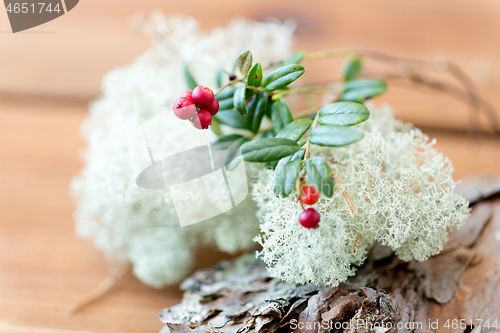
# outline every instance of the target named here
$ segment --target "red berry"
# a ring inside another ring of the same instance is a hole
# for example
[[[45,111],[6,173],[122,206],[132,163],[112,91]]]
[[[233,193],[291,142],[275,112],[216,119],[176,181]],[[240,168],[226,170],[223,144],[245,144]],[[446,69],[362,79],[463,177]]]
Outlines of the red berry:
[[[187,97],[192,99],[192,91],[188,91],[184,92],[181,96],[182,97]]]
[[[209,111],[212,116],[213,116],[218,112],[219,108],[219,103],[217,99],[215,98],[214,98],[210,106],[207,107],[206,110]]]
[[[306,228],[311,228],[315,229],[318,228],[320,220],[320,214],[313,208],[306,208],[299,216],[299,221],[302,226]]]
[[[191,121],[196,128],[199,129],[208,129],[212,122],[212,116],[208,111],[204,109],[200,109],[197,114],[193,117],[192,116]]]
[[[189,119],[195,115],[196,113],[196,107],[192,99],[185,97],[179,97],[174,103],[173,110],[175,115],[179,118],[185,120]]]
[[[197,86],[197,87],[193,89],[192,96],[193,100],[195,104],[204,107],[209,107],[214,99],[214,95],[213,91],[209,88],[204,86]]]
[[[319,191],[313,186],[304,186],[301,191],[302,191],[303,195],[300,197],[300,201],[304,204],[311,205],[315,204],[319,199],[320,195]]]

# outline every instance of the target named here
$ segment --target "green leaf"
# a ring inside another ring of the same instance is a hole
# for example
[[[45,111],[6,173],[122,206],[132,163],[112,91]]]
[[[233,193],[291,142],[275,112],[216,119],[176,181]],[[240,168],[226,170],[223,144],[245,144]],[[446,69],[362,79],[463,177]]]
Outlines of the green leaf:
[[[235,88],[231,86],[224,89],[220,92],[218,93],[216,97],[219,102],[219,110],[223,110],[232,109],[234,108],[233,97],[236,88]]]
[[[267,162],[263,162],[263,165],[267,168],[273,170],[275,169],[279,161],[280,160],[274,160],[276,161]],[[273,130],[269,130],[262,133],[260,138],[262,139],[267,138],[274,138],[274,132]]]
[[[345,101],[362,102],[369,98],[375,97],[380,95],[387,90],[387,86],[385,82],[381,80],[377,79],[360,79],[358,80],[353,80],[346,82],[344,86],[344,90],[342,94],[342,100]]]
[[[215,118],[212,119],[212,124],[210,126],[211,130],[218,136],[222,134],[221,130],[220,129],[220,122]]]
[[[246,114],[247,112],[246,99],[246,86],[241,86],[235,90],[233,97],[233,102],[235,109],[241,113],[242,114]]]
[[[247,81],[247,85],[251,86],[260,87],[261,83],[262,83],[263,75],[262,65],[260,63],[256,63],[250,70],[248,73]]]
[[[245,137],[239,134],[230,134],[228,135],[222,136],[218,138],[215,142],[219,143],[220,142],[232,142],[236,140]]]
[[[237,62],[237,66],[241,73],[245,76],[247,75],[249,71],[252,66],[253,59],[252,54],[249,50],[242,52],[238,57]]]
[[[234,108],[233,98],[227,98],[229,99],[220,100],[219,103],[219,109],[220,111],[225,110],[229,110]]]
[[[292,154],[291,161],[292,161],[296,159],[298,159],[303,160],[305,155],[305,149],[302,149],[298,151],[293,155]],[[300,145],[299,146],[300,148]]]
[[[263,162],[263,165],[267,168],[271,170],[275,170],[275,169],[277,166],[279,162],[279,160],[274,160],[276,161],[267,162]]]
[[[344,81],[349,81],[357,77],[361,71],[362,67],[362,60],[356,57],[347,57],[343,65],[343,75]]]
[[[335,183],[332,170],[328,164],[321,158],[317,156],[309,158],[305,162],[306,172],[311,182],[325,195],[329,197],[333,195],[334,191]]]
[[[216,95],[216,98],[220,101],[225,99],[232,98],[236,89],[235,87],[231,86],[225,88]]]
[[[280,67],[272,71],[266,78],[262,85],[267,91],[271,91],[279,89],[285,87],[296,80],[306,72],[303,66],[296,64],[291,64],[284,66]]]
[[[263,91],[261,91],[255,96],[256,104],[255,109],[252,117],[251,120],[249,128],[253,133],[257,133],[260,127],[261,123],[262,120],[267,110],[267,104],[268,102],[267,93]]]
[[[319,124],[324,125],[336,125],[351,126],[365,121],[369,118],[370,114],[369,110],[362,104],[354,102],[338,102],[329,104],[323,107],[319,112],[319,116],[318,120]]]
[[[289,57],[289,58],[283,61],[280,65],[281,66],[283,66],[293,64],[300,64],[300,63],[304,58],[306,54],[306,52],[304,51],[298,51],[294,53]]]
[[[183,62],[184,73],[186,82],[189,89],[192,90],[196,87],[198,86],[198,85],[192,75],[188,66],[186,62]]]
[[[306,118],[302,118],[294,121],[288,124],[280,131],[276,135],[277,138],[287,138],[292,140],[297,141],[304,135],[311,126],[313,122],[311,119]]]
[[[275,137],[274,132],[273,130],[268,130],[262,133],[260,138],[273,138]]]
[[[229,126],[236,128],[243,129],[247,129],[247,125],[246,120],[243,115],[233,110],[221,110],[213,117],[216,119],[220,122]]]
[[[362,131],[358,129],[353,127],[341,126],[319,126],[310,132],[309,141],[314,144],[324,146],[342,146],[350,144],[358,141],[362,139],[364,135]]]
[[[302,169],[302,164],[300,159],[296,159],[292,160],[291,156],[289,156],[281,159],[276,168],[274,179],[273,192],[277,197],[281,196],[286,197],[292,192],[295,186],[296,180],[300,173]]]
[[[243,116],[246,120],[248,130],[249,129],[250,129],[252,125],[253,119],[257,105],[258,99],[257,101],[257,97],[255,97],[250,100],[247,105],[247,114]]]
[[[232,162],[237,155],[239,150],[244,143],[249,141],[250,140],[245,137],[241,137],[241,138],[234,140],[232,144],[229,146],[228,150],[228,154],[226,157],[225,161],[225,165],[227,165]]]
[[[223,136],[217,139],[212,145],[212,149],[219,150],[227,150],[227,155],[224,164],[227,166],[233,161],[236,156],[241,145],[250,140],[242,135],[236,134],[231,134],[229,135]]]
[[[253,140],[242,145],[241,150],[244,160],[252,162],[271,162],[292,154],[299,150],[300,148],[295,141],[283,138],[269,138],[263,139]]]
[[[271,117],[273,125],[274,130],[277,132],[281,131],[284,127],[293,121],[293,117],[285,101],[281,98],[272,103],[271,108]]]
[[[223,67],[222,65],[221,65],[220,65],[217,70],[216,75],[216,81],[217,87],[219,90],[222,86]]]

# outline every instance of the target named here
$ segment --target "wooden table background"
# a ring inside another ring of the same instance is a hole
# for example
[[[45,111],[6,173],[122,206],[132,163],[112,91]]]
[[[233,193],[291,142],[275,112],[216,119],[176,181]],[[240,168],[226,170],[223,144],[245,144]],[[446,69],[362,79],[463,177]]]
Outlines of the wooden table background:
[[[70,180],[82,166],[78,155],[84,144],[79,135],[79,128],[86,115],[88,101],[99,96],[101,76],[113,67],[129,63],[150,46],[147,37],[130,35],[129,26],[132,15],[160,9],[167,14],[183,13],[195,16],[205,29],[225,24],[235,15],[258,19],[270,16],[295,19],[297,23],[297,48],[311,50],[348,46],[366,47],[401,56],[430,59],[443,55],[455,59],[476,81],[485,97],[500,111],[500,2],[496,0],[354,0],[284,1],[234,1],[230,0],[184,1],[82,0],[74,10],[58,19],[28,31],[12,35],[5,11],[0,10],[0,332],[157,332],[162,326],[155,316],[158,311],[179,301],[181,293],[174,288],[155,290],[143,285],[130,275],[120,282],[108,297],[71,318],[65,317],[64,310],[92,290],[106,275],[106,265],[102,256],[90,243],[75,237],[72,216],[75,207],[68,194]],[[422,93],[391,86],[390,91],[383,99],[397,108],[399,117],[415,123],[438,141],[437,147],[452,159],[456,168],[455,177],[459,179],[476,172],[491,171],[500,174],[500,140],[489,134],[484,122],[482,140],[472,142],[467,139],[467,108],[443,95]],[[307,80],[318,80],[336,74],[336,66],[329,72],[322,69],[325,63],[309,63]]]

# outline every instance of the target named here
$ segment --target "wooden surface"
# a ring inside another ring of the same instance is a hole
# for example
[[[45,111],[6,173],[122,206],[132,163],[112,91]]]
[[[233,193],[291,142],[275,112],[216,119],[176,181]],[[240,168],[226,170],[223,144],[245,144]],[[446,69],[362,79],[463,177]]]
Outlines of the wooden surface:
[[[311,0],[306,3],[300,0],[265,0],[243,1],[224,0],[198,1],[193,0],[179,1],[151,0],[146,1],[122,0],[82,0],[71,12],[55,20],[33,29],[15,34],[9,33],[10,29],[5,11],[0,10],[0,85],[0,93],[71,99],[88,100],[99,95],[102,75],[114,67],[127,64],[151,45],[147,37],[129,33],[133,14],[148,14],[156,8],[168,15],[181,14],[191,15],[200,20],[202,28],[207,29],[226,24],[234,16],[262,19],[273,16],[283,20],[292,19],[297,22],[297,48],[312,51],[343,47],[365,47],[401,56],[434,60],[438,55],[453,58],[477,81],[486,98],[500,110],[500,64],[500,2],[496,0],[349,0]],[[468,125],[466,107],[447,98],[426,95],[391,86],[391,91],[385,99],[400,110],[401,117],[418,125],[465,129]],[[308,63],[308,72],[303,79],[312,82],[338,77],[338,62],[326,62]]]
[[[0,106],[0,332],[46,332],[62,333],[83,330],[95,332],[157,332],[162,326],[156,317],[158,311],[179,301],[181,293],[173,288],[158,291],[143,285],[129,275],[103,300],[71,318],[65,316],[66,309],[93,289],[106,276],[106,266],[101,254],[88,243],[75,237],[72,216],[74,206],[67,191],[71,178],[82,167],[77,154],[84,144],[79,136],[79,127],[86,114],[86,104],[78,104],[10,101],[3,99]],[[490,170],[500,174],[500,139],[486,137],[478,142],[470,142],[463,133],[452,133],[427,131],[431,137],[436,137],[438,141],[437,147],[453,160],[458,178],[480,171]]]
[[[179,301],[181,293],[173,288],[158,291],[143,285],[130,275],[120,282],[108,297],[71,318],[65,317],[65,310],[95,287],[106,276],[106,266],[101,254],[88,242],[75,237],[72,216],[75,207],[70,198],[68,188],[71,179],[82,166],[78,156],[84,142],[79,138],[79,128],[86,114],[87,101],[98,96],[101,76],[111,68],[128,63],[147,48],[150,42],[143,36],[130,36],[126,27],[130,16],[139,10],[146,13],[157,7],[168,13],[189,13],[199,18],[204,28],[226,23],[234,14],[259,19],[272,15],[282,18],[290,17],[297,20],[298,48],[313,50],[344,46],[364,46],[406,56],[433,58],[437,55],[446,55],[454,58],[478,80],[485,95],[500,110],[500,96],[497,92],[500,87],[500,19],[500,1],[428,0],[412,1],[390,0],[314,1],[306,8],[301,1],[268,1],[236,2],[228,0],[169,2],[154,0],[143,2],[128,0],[84,0],[74,10],[59,19],[24,33],[10,34],[4,11],[0,10],[0,83],[0,332],[157,332],[162,326],[156,315],[158,311]],[[457,179],[473,173],[490,170],[500,175],[500,140],[485,134],[480,142],[469,142],[464,131],[467,126],[466,108],[440,95],[426,95],[391,86],[391,92],[383,99],[398,108],[400,117],[431,129],[425,132],[438,139],[437,147],[453,160]],[[307,80],[311,82],[337,76],[337,67],[331,64],[331,71],[324,71],[324,63],[310,63]]]

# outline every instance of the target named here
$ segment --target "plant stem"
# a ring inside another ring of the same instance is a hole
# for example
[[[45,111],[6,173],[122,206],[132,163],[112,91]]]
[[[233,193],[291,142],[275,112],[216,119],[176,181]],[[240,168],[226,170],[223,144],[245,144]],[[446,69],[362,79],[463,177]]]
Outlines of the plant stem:
[[[473,135],[478,134],[479,120],[478,118],[479,112],[483,111],[490,121],[490,124],[495,132],[500,136],[500,126],[496,111],[480,96],[478,89],[471,78],[455,63],[446,58],[439,61],[432,61],[408,58],[399,57],[367,49],[347,48],[333,49],[305,54],[305,60],[315,60],[328,58],[350,56],[348,55],[370,58],[374,60],[379,61],[398,66],[412,82],[420,83],[440,91],[450,92],[449,87],[445,84],[440,83],[434,86],[429,80],[423,80],[420,69],[435,70],[443,71],[448,73],[465,88],[465,92],[460,92],[461,98],[466,100],[470,108],[470,115],[471,131]],[[457,96],[456,92],[451,92],[451,94]]]
[[[242,77],[244,78],[237,79],[229,82],[221,87],[215,92],[214,97],[218,95],[222,90],[236,83],[241,82],[247,79],[245,78],[247,77]]]
[[[301,111],[291,113],[294,117],[294,119],[298,119],[311,116],[314,113],[312,112],[316,112],[324,105],[320,104],[306,109]]]
[[[306,143],[306,149],[305,154],[304,161],[310,158],[310,144],[309,139]],[[311,130],[313,130],[317,127],[318,123],[319,115],[319,110],[316,114],[315,118],[312,125],[311,126]]]
[[[358,53],[355,49],[341,48],[343,49],[333,49],[316,52],[308,53],[307,52],[303,60],[313,60],[329,58],[334,57],[341,57],[345,56],[354,55]]]
[[[306,94],[321,93],[336,92],[339,90],[337,89],[332,87],[322,86],[303,86],[305,87],[293,88],[279,93],[284,97],[287,96],[291,94]]]

